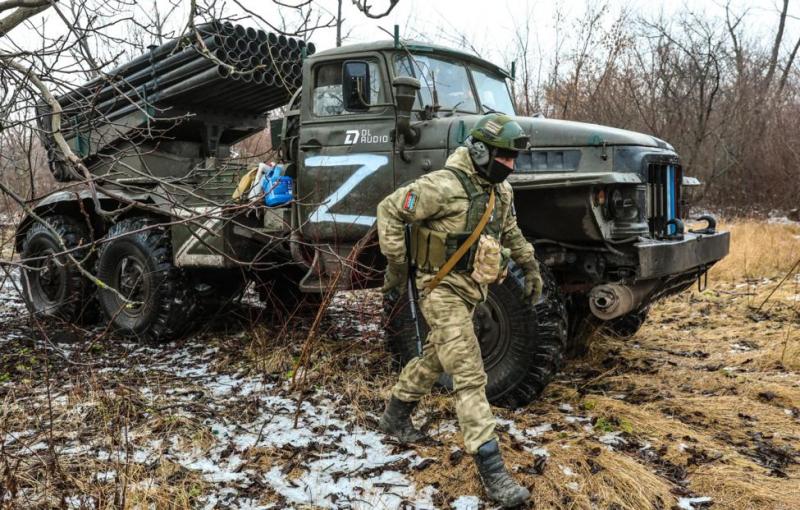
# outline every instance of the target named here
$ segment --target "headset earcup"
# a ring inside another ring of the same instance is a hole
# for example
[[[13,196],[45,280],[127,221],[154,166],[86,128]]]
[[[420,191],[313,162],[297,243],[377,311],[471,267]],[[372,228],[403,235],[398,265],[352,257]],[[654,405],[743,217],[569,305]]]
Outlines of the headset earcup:
[[[488,149],[486,145],[480,141],[474,141],[472,144],[472,156],[475,163],[479,166],[486,166],[489,162],[490,158]]]

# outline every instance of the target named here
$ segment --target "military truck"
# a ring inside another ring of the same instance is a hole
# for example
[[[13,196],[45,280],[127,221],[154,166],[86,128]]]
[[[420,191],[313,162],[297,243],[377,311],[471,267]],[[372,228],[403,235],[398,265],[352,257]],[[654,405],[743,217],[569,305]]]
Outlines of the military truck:
[[[162,340],[178,337],[209,315],[208,311],[239,295],[248,283],[259,289],[270,307],[291,306],[331,289],[356,290],[379,287],[385,262],[378,248],[375,225],[376,204],[399,185],[443,166],[447,156],[463,143],[475,121],[488,112],[516,113],[508,85],[514,74],[465,51],[399,39],[347,46],[312,54],[298,42],[230,24],[212,23],[183,47],[178,41],[157,49],[105,77],[117,85],[112,93],[102,81],[63,98],[66,141],[91,173],[93,186],[72,188],[48,196],[36,204],[17,230],[17,247],[25,263],[24,284],[27,301],[35,312],[77,322],[91,316],[96,303],[109,327],[123,335]],[[545,282],[543,299],[533,308],[523,300],[521,272],[514,265],[504,283],[491,285],[487,301],[477,307],[474,322],[489,379],[487,394],[493,403],[516,408],[536,397],[559,369],[566,355],[580,353],[597,327],[624,337],[633,335],[645,319],[651,303],[689,288],[729,251],[729,233],[716,231],[714,218],[706,216],[695,231],[685,227],[687,188],[699,182],[684,175],[679,155],[669,143],[650,135],[590,124],[538,117],[515,117],[531,137],[531,148],[521,154],[511,175],[518,224],[535,247]],[[267,207],[261,199],[232,200],[231,195],[249,170],[231,151],[232,144],[269,126],[278,161],[294,181],[294,201],[279,207]],[[387,347],[401,364],[416,354],[414,330],[405,295],[384,300]],[[62,180],[81,180],[86,174],[75,172],[53,138],[52,110],[43,110],[41,120],[53,173]],[[159,63],[190,51],[213,63],[194,65],[206,75],[206,82]],[[268,121],[268,112],[280,107],[281,115]],[[248,66],[258,68],[247,83]]]

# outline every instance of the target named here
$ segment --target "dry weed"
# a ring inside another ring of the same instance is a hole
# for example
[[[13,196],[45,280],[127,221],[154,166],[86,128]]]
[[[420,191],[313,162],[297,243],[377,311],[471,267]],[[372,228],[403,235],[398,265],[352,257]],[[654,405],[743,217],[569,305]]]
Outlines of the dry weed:
[[[708,496],[719,509],[800,508],[800,378],[800,278],[791,277],[778,285],[800,252],[796,226],[730,222],[733,238],[732,255],[711,272],[710,287],[702,292],[692,290],[654,306],[643,329],[629,341],[597,337],[586,358],[570,362],[538,401],[517,412],[497,409],[505,458],[515,477],[531,488],[538,508],[579,509],[670,509],[683,497]],[[279,412],[293,413],[288,387],[311,317],[298,316],[289,324],[247,323],[254,310],[246,307],[235,312],[246,327],[230,333],[230,315],[221,334],[210,327],[201,337],[177,346],[129,347],[82,340],[80,331],[54,333],[54,338],[72,338],[71,343],[55,342],[63,355],[39,345],[30,335],[13,341],[2,353],[3,371],[14,384],[1,386],[0,432],[21,435],[1,455],[18,490],[25,488],[31,496],[15,496],[26,507],[63,506],[68,495],[83,494],[88,502],[106,502],[116,507],[194,508],[226,490],[185,459],[204,459],[223,444],[217,424],[257,423],[267,399],[280,397],[287,408]],[[339,295],[323,321],[303,375],[308,394],[335,395],[336,415],[351,426],[372,429],[397,374],[382,344],[380,298],[374,291]],[[417,456],[433,462],[396,467],[419,488],[434,486],[434,505],[446,509],[458,496],[483,496],[471,457],[464,453],[450,395],[440,392],[424,400],[416,417],[441,444],[413,448]],[[241,471],[264,474],[276,469],[301,486],[309,459],[334,455],[340,445],[321,444],[302,448],[253,446],[234,453],[241,457]],[[273,487],[262,482],[238,494],[254,504],[284,506],[290,503]],[[272,394],[239,393],[240,375],[269,381]],[[188,351],[197,365],[183,366],[178,379],[165,359],[179,360]],[[41,383],[44,366],[52,373],[49,384]],[[206,373],[214,372],[215,387],[206,387]],[[224,396],[213,398],[227,379]],[[52,444],[58,453],[55,457],[47,450]],[[48,405],[46,388],[54,395]],[[408,451],[395,445],[393,453]]]
[[[729,255],[713,267],[710,273],[711,277],[726,281],[738,281],[750,279],[781,277],[800,259],[800,224],[773,224],[760,221],[743,219],[725,222],[719,226],[719,230],[729,230],[731,234],[731,249]]]

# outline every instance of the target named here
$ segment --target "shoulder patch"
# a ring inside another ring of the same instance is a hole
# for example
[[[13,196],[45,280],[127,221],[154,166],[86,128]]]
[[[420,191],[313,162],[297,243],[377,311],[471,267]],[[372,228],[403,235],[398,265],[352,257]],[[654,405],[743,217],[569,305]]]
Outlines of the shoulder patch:
[[[412,191],[408,191],[404,199],[403,204],[403,209],[410,212],[414,211],[418,200],[418,196],[416,192]]]

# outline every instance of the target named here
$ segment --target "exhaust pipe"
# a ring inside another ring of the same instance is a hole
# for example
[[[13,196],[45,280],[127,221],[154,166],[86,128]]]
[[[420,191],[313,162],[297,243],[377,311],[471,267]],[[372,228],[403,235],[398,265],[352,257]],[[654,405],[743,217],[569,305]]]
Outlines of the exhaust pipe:
[[[589,293],[589,303],[591,311],[595,316],[604,321],[611,320],[636,310],[657,285],[657,281],[639,282],[634,285],[606,284],[595,286]]]

